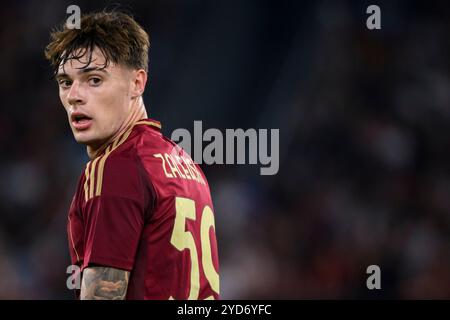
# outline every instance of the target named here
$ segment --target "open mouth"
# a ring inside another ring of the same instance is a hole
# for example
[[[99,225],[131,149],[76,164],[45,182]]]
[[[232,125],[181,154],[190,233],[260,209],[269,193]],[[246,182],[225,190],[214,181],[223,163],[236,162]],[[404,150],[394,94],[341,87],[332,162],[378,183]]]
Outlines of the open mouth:
[[[82,123],[87,121],[92,120],[92,119],[84,115],[75,115],[73,118],[73,122],[78,123]]]
[[[78,130],[82,130],[86,129],[90,126],[92,122],[92,118],[89,117],[84,114],[80,113],[73,113],[71,117],[73,127]]]

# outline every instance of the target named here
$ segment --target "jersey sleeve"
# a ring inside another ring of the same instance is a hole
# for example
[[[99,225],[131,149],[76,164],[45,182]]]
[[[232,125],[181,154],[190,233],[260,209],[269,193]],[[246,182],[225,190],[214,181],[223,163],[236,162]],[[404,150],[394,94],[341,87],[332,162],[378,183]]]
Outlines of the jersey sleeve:
[[[133,267],[139,242],[146,218],[146,213],[148,209],[148,205],[151,201],[151,193],[143,178],[139,163],[133,159],[117,157],[110,157],[105,163],[103,171],[99,173],[97,183],[101,183],[101,193],[86,202],[85,213],[85,240],[84,259],[82,269],[94,265],[111,267],[131,271]]]

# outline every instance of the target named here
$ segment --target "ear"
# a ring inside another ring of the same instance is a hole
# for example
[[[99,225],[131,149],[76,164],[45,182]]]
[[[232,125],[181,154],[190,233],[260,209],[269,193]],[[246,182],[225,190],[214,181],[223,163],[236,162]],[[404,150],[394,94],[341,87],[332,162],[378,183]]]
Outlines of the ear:
[[[147,80],[147,72],[143,69],[139,69],[137,70],[133,70],[131,76],[132,83],[131,84],[131,94],[132,98],[135,98],[141,96],[144,92]]]

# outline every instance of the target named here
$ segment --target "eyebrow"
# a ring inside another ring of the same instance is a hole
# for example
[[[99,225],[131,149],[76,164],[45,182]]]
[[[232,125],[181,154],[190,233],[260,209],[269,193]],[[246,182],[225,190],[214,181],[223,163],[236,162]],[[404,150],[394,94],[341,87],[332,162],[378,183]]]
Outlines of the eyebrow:
[[[106,74],[109,74],[104,68],[92,67],[88,68],[84,68],[77,71],[77,74],[83,74],[88,73],[94,71],[98,71],[102,72]],[[54,77],[57,79],[63,78],[65,77],[69,77],[67,73],[59,73]]]

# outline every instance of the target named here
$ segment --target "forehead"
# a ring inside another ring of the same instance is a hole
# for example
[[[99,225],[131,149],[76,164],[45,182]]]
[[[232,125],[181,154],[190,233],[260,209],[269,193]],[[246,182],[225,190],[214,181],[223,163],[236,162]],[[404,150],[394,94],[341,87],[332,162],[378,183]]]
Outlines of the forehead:
[[[118,67],[110,61],[106,67],[106,59],[101,50],[95,47],[91,56],[91,51],[86,49],[79,49],[75,50],[71,56],[66,61],[62,61],[58,68],[58,73],[68,73],[77,71],[81,69],[94,68],[98,68],[107,70],[112,71]]]

